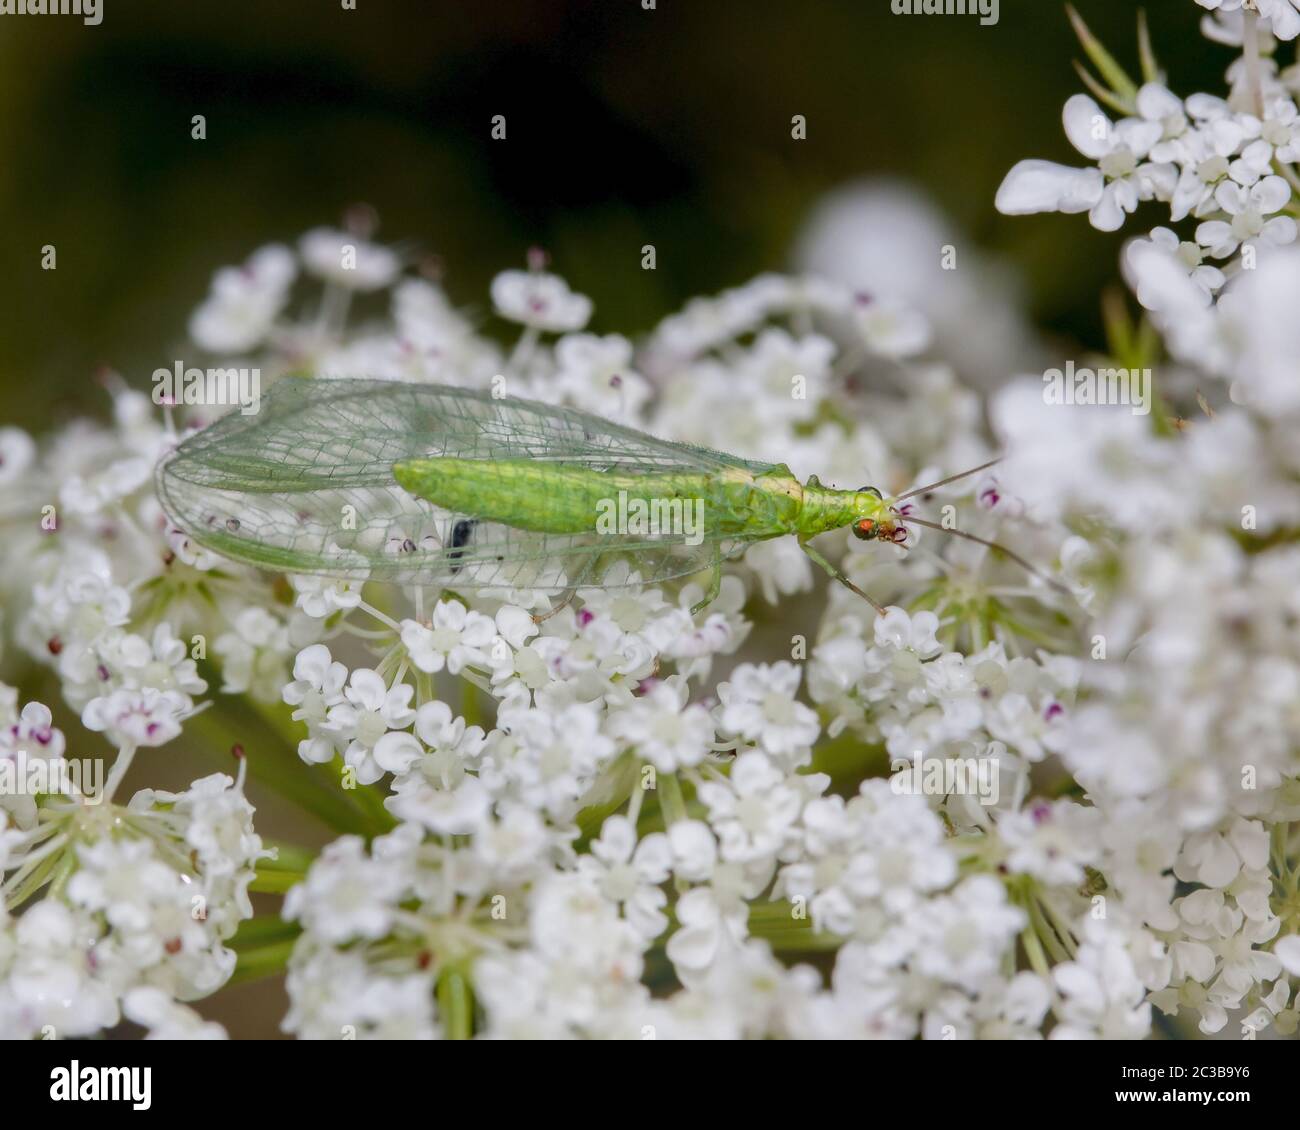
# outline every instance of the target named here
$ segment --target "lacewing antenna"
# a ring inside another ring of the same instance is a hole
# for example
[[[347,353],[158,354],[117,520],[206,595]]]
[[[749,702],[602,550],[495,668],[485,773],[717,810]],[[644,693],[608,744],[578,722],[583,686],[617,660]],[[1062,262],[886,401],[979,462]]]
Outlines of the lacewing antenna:
[[[930,484],[912,489],[894,498],[895,503],[929,492],[983,471],[1002,461],[999,457],[976,467]]]
[[[1002,554],[1019,565],[1028,572],[1042,580],[1065,595],[1072,596],[1070,590],[1064,585],[1043,573],[1021,556],[999,543],[962,531],[945,527],[940,524],[913,516],[908,516],[901,519],[904,525],[914,523],[933,530],[953,535],[978,544]]]

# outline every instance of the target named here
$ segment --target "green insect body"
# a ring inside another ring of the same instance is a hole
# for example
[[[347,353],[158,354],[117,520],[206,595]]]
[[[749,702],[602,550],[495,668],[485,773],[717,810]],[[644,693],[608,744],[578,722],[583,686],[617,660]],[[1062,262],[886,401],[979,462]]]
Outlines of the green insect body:
[[[710,474],[661,473],[633,474],[525,460],[488,461],[445,458],[400,461],[393,468],[395,480],[408,492],[435,504],[524,530],[558,534],[594,533],[601,505],[617,494],[625,495],[628,503],[641,503],[646,510],[669,499],[702,503],[705,520],[725,536],[762,540],[794,533],[810,536],[847,525],[859,518],[883,516],[884,503],[874,494],[803,487],[783,464],[756,475],[739,467]]]
[[[859,537],[901,540],[893,506],[873,490],[841,491],[797,480],[787,467],[750,461],[693,445],[667,442],[580,411],[456,388],[371,380],[284,378],[273,387],[256,415],[231,414],[187,439],[159,465],[158,496],[175,529],[199,545],[238,561],[289,572],[460,587],[560,589],[654,583],[710,569],[716,594],[722,563],[755,542],[794,533],[817,564],[848,585],[847,579],[807,544],[808,538],[849,525]],[[649,511],[677,517],[698,506],[698,529],[602,526],[617,499],[617,514]]]

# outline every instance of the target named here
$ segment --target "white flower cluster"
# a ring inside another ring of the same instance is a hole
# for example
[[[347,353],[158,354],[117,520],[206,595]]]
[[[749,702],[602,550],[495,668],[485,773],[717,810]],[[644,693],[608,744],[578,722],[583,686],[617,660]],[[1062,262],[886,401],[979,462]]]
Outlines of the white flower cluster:
[[[1094,806],[1094,867],[1134,927],[1127,948],[1152,1001],[1171,1016],[1190,1009],[1205,1033],[1219,1032],[1233,1017],[1247,1031],[1296,1031],[1297,875],[1291,824],[1300,814],[1300,735],[1292,707],[1300,680],[1300,642],[1292,612],[1300,574],[1294,437],[1300,398],[1293,304],[1300,291],[1300,252],[1295,249],[1300,72],[1271,58],[1277,43],[1300,35],[1300,14],[1290,2],[1197,0],[1222,18],[1204,26],[1209,37],[1244,49],[1227,73],[1233,89],[1226,99],[1201,93],[1180,101],[1151,73],[1140,88],[1122,78],[1083,28],[1084,45],[1112,86],[1103,93],[1129,115],[1113,126],[1090,97],[1076,96],[1065,107],[1066,133],[1100,168],[1075,171],[1024,161],[1008,174],[997,203],[1006,212],[1090,210],[1094,227],[1117,230],[1142,199],[1168,203],[1172,223],[1128,244],[1124,259],[1126,277],[1178,363],[1161,370],[1161,419],[1146,419],[1116,407],[1069,413],[1045,405],[1041,388],[1015,382],[996,397],[991,415],[1011,458],[999,469],[1001,494],[1059,532],[1061,564],[1091,614],[1089,660],[1080,669],[1075,708],[1060,716],[1049,746]],[[1225,395],[1200,396],[1205,377],[1223,379]]]
[[[1274,56],[1276,39],[1293,40],[1300,32],[1300,10],[1289,0],[1197,0],[1219,18],[1204,27],[1209,37],[1245,48],[1227,72],[1231,87],[1227,98],[1200,92],[1181,99],[1169,90],[1151,55],[1145,54],[1143,84],[1130,80],[1080,23],[1084,46],[1111,86],[1090,80],[1095,94],[1123,116],[1113,122],[1094,98],[1080,93],[1065,103],[1064,126],[1070,141],[1095,167],[1073,168],[1041,160],[1022,161],[1009,172],[997,195],[997,208],[1008,214],[1087,211],[1095,228],[1118,231],[1145,200],[1167,205],[1170,222],[1128,242],[1123,259],[1124,274],[1176,359],[1229,384],[1234,402],[1251,405],[1261,414],[1300,412],[1300,382],[1295,381],[1296,326],[1284,313],[1294,304],[1300,279],[1296,198],[1300,188],[1300,64],[1282,66]]]
[[[574,604],[536,621],[537,594],[484,592],[376,609],[353,585],[293,577],[297,606],[327,637],[300,650],[282,697],[305,728],[298,750],[304,763],[338,766],[360,785],[381,785],[396,829],[371,843],[349,836],[330,846],[287,897],[284,913],[304,928],[290,965],[288,1030],[302,1036],[828,1036],[1140,1034],[1147,1030],[1146,986],[1136,971],[1100,987],[1088,963],[1155,939],[1083,926],[1086,885],[1098,883],[1092,810],[1068,801],[1030,803],[1030,769],[1050,756],[1079,686],[1079,662],[1026,645],[1072,646],[1073,626],[1041,585],[983,551],[925,555],[907,570],[878,548],[849,555],[849,573],[879,594],[925,600],[925,609],[877,617],[869,605],[839,594],[792,638],[791,654],[808,664],[783,660],[738,663],[719,680],[714,668],[748,643],[747,594],[800,611],[813,576],[798,547],[779,542],[754,547],[711,606],[693,616],[698,583],[671,594],[651,586],[582,590]],[[989,457],[977,399],[942,363],[913,361],[931,341],[926,319],[899,302],[813,279],[766,276],[670,317],[638,352],[625,339],[584,334],[590,304],[536,266],[502,276],[492,290],[496,311],[524,328],[509,354],[469,334],[432,283],[406,280],[394,286],[394,339],[368,327],[361,342],[338,326],[316,342],[327,373],[361,363],[388,379],[448,379],[442,370],[410,367],[414,340],[427,356],[478,357],[456,380],[485,386],[499,367],[512,390],[614,416],[660,433],[797,466],[849,484],[865,478],[896,488]],[[879,776],[891,763],[966,758],[1001,792],[991,804],[970,793],[907,796]],[[1027,538],[1026,552],[1049,551],[1045,535],[1016,527],[1017,505],[991,477],[968,485],[972,530]],[[908,393],[884,397],[865,383],[875,366],[910,366]],[[830,984],[798,957],[824,950],[840,953]],[[853,798],[846,803],[818,762],[829,755]],[[344,661],[361,640],[373,656],[361,665]],[[307,330],[271,331],[299,343]]]
[[[243,770],[238,781],[219,773],[202,779],[180,794],[142,789],[124,807],[74,790],[41,796],[38,820],[32,796],[29,811],[0,810],[0,870],[4,900],[0,905],[0,1035],[7,1039],[84,1037],[115,1025],[125,1016],[162,1038],[220,1038],[225,1034],[180,1003],[208,995],[229,980],[237,954],[224,944],[253,912],[248,893],[256,861],[266,854],[252,826],[252,808],[243,795]],[[8,725],[4,760],[11,767],[34,755],[55,763],[62,757],[63,735],[49,726],[49,711],[31,703]],[[43,891],[43,896],[16,914],[10,912]]]
[[[287,1031],[304,1038],[1143,1038],[1164,1013],[1172,1030],[1298,1026],[1291,978],[1300,977],[1300,876],[1290,824],[1300,816],[1299,499],[1289,427],[1285,301],[1300,274],[1277,246],[1292,239],[1286,82],[1257,50],[1235,72],[1232,98],[1176,100],[1157,79],[1106,93],[1131,107],[1118,124],[1082,95],[1066,109],[1069,136],[1100,167],[1078,172],[1029,163],[1012,171],[999,202],[1008,210],[1087,211],[1107,229],[1152,197],[1199,226],[1187,244],[1161,229],[1128,253],[1135,284],[1177,350],[1210,317],[1252,374],[1217,365],[1230,346],[1186,355],[1243,384],[1242,404],[1171,424],[1188,390],[1162,386],[1159,412],[1066,411],[1016,382],[987,404],[958,378],[927,318],[898,297],[810,277],[769,276],[690,304],[641,342],[587,332],[593,304],[533,257],[492,284],[492,308],[518,335],[503,347],[367,232],[319,230],[218,273],[189,327],[196,348],[274,379],[290,371],[491,388],[585,409],[635,427],[896,495],[1008,453],[997,469],[907,498],[907,549],[830,534],[818,543],[885,612],[834,585],[826,600],[793,538],[758,544],[728,569],[717,600],[695,613],[703,584],[640,585],[634,562],[566,605],[533,590],[429,591],[265,574],[219,559],[169,528],[149,488],[152,468],[180,437],[116,381],[112,428],[77,424],[43,442],[0,428],[0,552],[9,641],[57,679],[65,706],[119,750],[100,804],[75,789],[0,795],[0,1034],[90,1033],[129,1019],[163,1038],[222,1035],[184,1003],[217,991],[233,973],[288,973]],[[219,775],[115,805],[112,797],[133,756],[171,741],[243,746],[250,770],[334,829],[332,843],[267,858],[239,782]],[[68,757],[52,709],[0,698],[0,764]],[[1269,48],[1257,13],[1223,2],[1216,35]],[[249,890],[283,895],[283,919],[261,914],[226,946],[251,910]],[[290,301],[301,272],[319,280],[319,302],[299,312]],[[356,295],[390,302],[386,321],[349,318]],[[190,406],[183,431],[211,418]]]

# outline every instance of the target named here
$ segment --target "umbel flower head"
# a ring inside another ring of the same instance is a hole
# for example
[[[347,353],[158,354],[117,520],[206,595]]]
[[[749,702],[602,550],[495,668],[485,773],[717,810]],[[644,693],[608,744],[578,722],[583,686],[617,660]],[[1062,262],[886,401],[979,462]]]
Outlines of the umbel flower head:
[[[8,646],[55,681],[62,703],[0,694],[0,765],[72,763],[90,741],[115,752],[97,792],[58,772],[0,794],[0,1035],[91,1035],[127,1020],[160,1037],[221,1036],[198,1009],[233,977],[287,973],[286,1031],[302,1038],[1144,1038],[1159,1010],[1180,1034],[1295,1029],[1299,872],[1287,828],[1300,816],[1295,455],[1294,224],[1300,109],[1269,52],[1292,35],[1293,3],[1205,3],[1208,34],[1241,50],[1224,94],[1174,95],[1144,48],[1142,81],[1130,80],[1079,23],[1099,78],[1066,105],[1065,130],[1087,167],[1024,162],[1011,171],[997,201],[1006,212],[1077,212],[1114,231],[1146,204],[1169,206],[1168,221],[1129,244],[1121,269],[1174,359],[1137,412],[1131,404],[1052,403],[1036,375],[979,393],[953,348],[984,322],[934,309],[930,276],[872,270],[842,224],[890,233],[899,265],[932,261],[934,224],[895,191],[860,196],[806,236],[817,274],[762,277],[689,303],[642,340],[587,330],[595,306],[537,255],[490,286],[492,320],[473,319],[372,231],[320,228],[218,272],[189,324],[193,344],[216,364],[255,364],[269,384],[297,372],[459,386],[583,409],[639,429],[895,496],[1006,454],[978,475],[916,493],[899,512],[909,548],[829,533],[817,545],[883,612],[838,585],[824,595],[797,544],[772,540],[729,562],[716,599],[704,606],[701,577],[655,584],[632,559],[610,570],[618,586],[565,575],[570,600],[524,570],[495,587],[402,587],[260,571],[223,559],[172,527],[152,493],[152,470],[182,439],[229,406],[164,405],[111,379],[113,420],[37,437],[0,429],[0,548]],[[240,742],[240,772],[118,799],[126,771],[145,777],[180,749],[226,748]],[[245,794],[246,774],[326,829],[324,848],[264,844]],[[386,530],[379,544],[396,556],[430,535],[414,521]],[[348,319],[359,293],[388,306],[385,319]],[[1133,349],[1155,347],[1151,329],[1111,322]],[[360,510],[394,500],[386,488],[352,501]],[[54,491],[59,521],[42,527],[42,502]]]

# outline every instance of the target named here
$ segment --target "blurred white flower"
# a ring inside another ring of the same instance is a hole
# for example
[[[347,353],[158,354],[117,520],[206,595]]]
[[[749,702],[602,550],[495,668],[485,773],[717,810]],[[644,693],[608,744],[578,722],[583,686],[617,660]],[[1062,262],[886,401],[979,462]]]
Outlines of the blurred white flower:
[[[214,276],[210,296],[195,311],[190,320],[189,334],[199,347],[214,353],[242,353],[259,345],[266,337],[287,301],[289,289],[296,275],[296,266],[291,252],[283,245],[273,244],[260,249],[241,267],[222,268]]]
[[[1162,122],[1132,117],[1113,124],[1093,99],[1086,95],[1074,95],[1066,102],[1063,117],[1066,136],[1081,154],[1098,162],[1097,169],[1075,169],[1040,160],[1022,161],[1009,172],[997,194],[996,208],[1007,215],[1052,211],[1071,213],[1089,211],[1092,225],[1102,231],[1117,231],[1142,200],[1171,198],[1178,175],[1173,165],[1145,160],[1164,134]]]
[[[305,268],[313,274],[343,288],[364,293],[392,285],[401,269],[401,261],[395,253],[386,247],[348,233],[326,228],[316,228],[299,239],[299,249]]]
[[[560,277],[546,272],[511,270],[497,274],[491,285],[491,296],[495,308],[502,317],[538,330],[563,333],[582,330],[590,318],[593,303],[586,296],[573,292]]]

